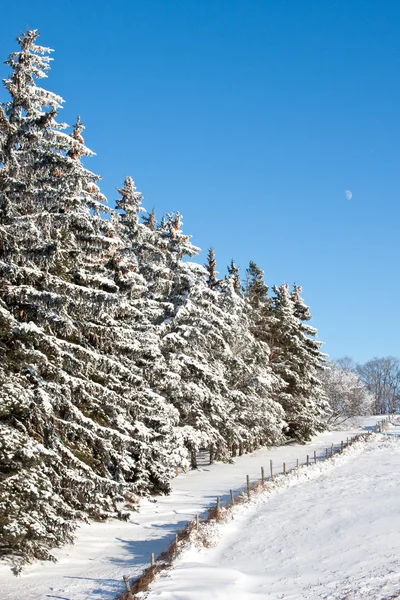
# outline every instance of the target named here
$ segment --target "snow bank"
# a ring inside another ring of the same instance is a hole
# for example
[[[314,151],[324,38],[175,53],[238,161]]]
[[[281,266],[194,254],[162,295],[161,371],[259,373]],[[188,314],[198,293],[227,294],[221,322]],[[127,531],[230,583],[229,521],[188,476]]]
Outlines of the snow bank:
[[[345,454],[290,475],[272,491],[263,493],[250,503],[234,508],[234,519],[227,524],[215,525],[214,539],[222,538],[214,549],[199,549],[194,545],[177,560],[176,566],[154,584],[148,600],[197,600],[205,598],[239,600],[305,600],[354,600],[358,599],[383,600],[400,597],[400,538],[397,532],[400,522],[397,474],[400,467],[400,440],[376,435],[369,443],[357,443],[347,450]]]
[[[273,460],[276,472],[281,471],[283,460],[290,467],[294,466],[298,457],[302,463],[308,454],[312,457],[314,449],[321,456],[325,448],[361,431],[360,425],[347,432],[326,432],[317,436],[307,445],[296,444],[275,448],[262,448],[253,453],[238,457],[234,464],[217,463],[180,475],[172,481],[172,494],[142,501],[139,513],[133,513],[129,522],[110,520],[104,523],[93,522],[81,525],[74,545],[68,545],[54,551],[58,563],[36,563],[26,567],[21,577],[17,579],[6,565],[0,565],[1,600],[13,600],[25,594],[27,587],[35,600],[47,600],[53,596],[69,600],[85,600],[96,596],[102,600],[114,600],[116,595],[124,589],[122,578],[124,574],[133,577],[140,573],[149,565],[150,553],[154,552],[156,556],[168,547],[178,529],[182,528],[197,513],[202,513],[220,496],[223,503],[229,500],[229,489],[239,489],[245,482],[248,473],[252,481],[260,476],[260,467],[264,466],[267,472],[269,461]],[[361,420],[363,425],[370,428],[377,422],[377,416]]]

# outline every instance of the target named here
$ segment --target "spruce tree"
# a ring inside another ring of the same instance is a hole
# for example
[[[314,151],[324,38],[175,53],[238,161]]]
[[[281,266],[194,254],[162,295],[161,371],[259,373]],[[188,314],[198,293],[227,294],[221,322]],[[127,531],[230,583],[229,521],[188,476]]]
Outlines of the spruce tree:
[[[122,197],[116,202],[116,208],[122,210],[122,221],[125,226],[126,224],[126,232],[132,232],[133,234],[137,231],[139,222],[139,216],[140,212],[145,210],[141,207],[142,195],[136,189],[133,179],[129,176],[125,178],[124,185],[121,189],[118,190]]]
[[[142,218],[143,223],[152,231],[155,231],[157,226],[156,215],[154,207],[151,212],[147,215],[144,215]]]
[[[240,272],[233,259],[232,258],[231,262],[227,268],[228,273],[230,278],[232,279],[234,290],[236,294],[241,294],[242,290],[242,287],[240,277]]]
[[[283,379],[287,386],[276,396],[284,409],[288,425],[286,433],[289,437],[301,441],[309,440],[311,436],[325,428],[327,403],[317,374],[323,365],[323,356],[319,350],[321,345],[315,338],[317,332],[314,328],[305,325],[301,319],[309,319],[308,311],[299,294],[300,288],[296,286],[292,295],[286,283],[278,287],[274,286],[273,310],[274,318],[271,327],[270,341],[271,353],[271,365],[274,373]]]
[[[208,252],[206,265],[204,265],[208,275],[207,279],[207,283],[210,289],[217,289],[220,283],[217,277],[218,272],[216,270],[216,261],[214,249],[210,248]]]
[[[182,261],[187,256],[194,256],[200,250],[191,244],[190,237],[182,232],[182,216],[178,213],[170,213],[157,232],[160,237],[160,246],[163,250],[165,259],[164,268],[171,285],[168,293],[164,298],[165,313],[163,322],[160,323],[160,346],[167,368],[164,372],[157,372],[156,390],[168,400],[179,412],[179,434],[188,455],[181,466],[194,465],[196,453],[201,446],[214,445],[221,445],[223,440],[214,421],[221,422],[221,417],[210,413],[213,402],[213,393],[220,396],[220,390],[223,383],[211,364],[207,364],[207,357],[199,340],[204,340],[205,333],[202,328],[199,301],[202,306],[209,303],[209,290],[205,281],[205,270],[197,264]],[[229,412],[225,411],[227,426],[229,422]],[[208,332],[209,323],[203,323]]]
[[[251,330],[256,339],[267,343],[268,344],[270,340],[270,332],[271,324],[274,318],[272,312],[272,305],[268,293],[269,289],[264,280],[264,273],[262,269],[258,267],[255,262],[250,261],[248,269],[246,271],[245,294],[246,299],[250,305],[251,309]]]
[[[263,307],[266,301],[268,293],[268,287],[264,281],[264,271],[258,267],[254,261],[250,261],[248,269],[246,271],[246,287],[245,285],[246,296],[250,303],[254,308],[259,307],[257,308]]]
[[[1,161],[3,165],[0,175],[1,212],[3,221],[12,216],[22,216],[36,212],[42,209],[51,211],[55,205],[60,209],[60,195],[71,198],[70,190],[65,188],[63,177],[65,169],[74,170],[75,163],[66,156],[71,148],[71,137],[62,133],[67,124],[57,122],[56,118],[63,102],[61,97],[37,86],[35,80],[47,77],[51,59],[48,55],[52,50],[35,44],[38,37],[37,31],[28,31],[16,39],[21,49],[11,54],[5,64],[11,68],[11,74],[4,84],[10,95],[10,101],[2,105],[1,132]],[[69,176],[68,185],[74,180],[74,176]],[[85,148],[82,153],[91,153]]]
[[[235,438],[234,443],[239,442],[249,449],[253,449],[260,446],[281,444],[283,438],[282,431],[285,425],[283,410],[275,398],[278,392],[284,384],[278,375],[274,374],[269,363],[269,347],[263,340],[259,340],[252,334],[252,309],[248,301],[235,291],[235,280],[232,276],[222,281],[218,304],[222,312],[221,317],[225,323],[224,332],[225,342],[229,349],[225,359],[225,377],[234,405],[233,419],[235,430]]]
[[[147,444],[140,449],[140,474],[136,478],[142,483],[136,487],[155,492],[168,492],[169,482],[181,460],[181,452],[176,430],[178,413],[154,388],[152,384],[154,378],[159,378],[166,368],[164,359],[160,351],[159,322],[164,316],[165,309],[162,296],[154,296],[154,290],[150,291],[151,283],[150,276],[156,272],[158,264],[151,264],[155,255],[158,260],[160,253],[156,246],[158,233],[139,223],[139,214],[144,210],[141,204],[142,196],[137,193],[132,178],[126,177],[124,187],[118,191],[123,197],[117,200],[117,207],[121,212],[119,217],[122,240],[124,244],[117,253],[115,258],[117,277],[122,295],[126,298],[123,302],[124,310],[120,315],[115,329],[116,353],[131,369],[140,370],[144,379],[140,389],[131,390],[135,404],[134,414],[135,420],[147,428]]]

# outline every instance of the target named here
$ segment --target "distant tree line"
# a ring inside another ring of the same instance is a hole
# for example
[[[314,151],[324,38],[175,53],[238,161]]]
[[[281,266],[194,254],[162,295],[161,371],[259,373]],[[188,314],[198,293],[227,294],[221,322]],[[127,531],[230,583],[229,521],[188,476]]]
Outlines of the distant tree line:
[[[392,414],[400,412],[400,362],[399,358],[391,356],[385,357],[375,357],[363,364],[354,362],[351,358],[347,357],[342,358],[338,362],[340,366],[356,374],[360,379],[372,396],[372,410],[373,414]]]
[[[330,408],[330,413],[327,421],[329,426],[340,424],[352,417],[368,414],[394,414],[400,412],[400,360],[392,356],[380,358],[376,357],[363,364],[357,364],[351,357],[344,357],[328,363],[320,377]]]
[[[99,178],[81,162],[92,154],[83,141],[83,123],[78,118],[71,132],[57,120],[63,99],[36,84],[49,71],[49,50],[36,44],[37,31],[28,31],[18,38],[19,49],[5,61],[11,74],[3,81],[10,98],[0,109],[0,555],[13,555],[16,560],[51,559],[51,548],[72,540],[78,518],[126,517],[120,506],[135,506],[141,494],[167,493],[177,467],[195,466],[198,449],[207,446],[219,460],[228,460],[235,454],[292,440],[304,441],[325,428],[329,409],[321,379],[325,359],[299,285],[267,288],[262,270],[252,261],[243,280],[233,260],[225,277],[219,279],[214,251],[210,249],[205,267],[188,260],[199,252],[182,229],[182,215],[173,211],[158,220],[154,211],[147,214],[133,180],[128,176],[118,191],[115,209],[109,208],[98,186]]]

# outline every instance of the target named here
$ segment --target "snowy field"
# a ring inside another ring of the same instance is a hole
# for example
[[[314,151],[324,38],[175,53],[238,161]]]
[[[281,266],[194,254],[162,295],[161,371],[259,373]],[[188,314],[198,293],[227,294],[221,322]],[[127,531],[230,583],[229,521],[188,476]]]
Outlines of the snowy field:
[[[351,539],[357,549],[361,542],[360,536],[372,542],[380,539],[379,552],[388,570],[396,554],[400,557],[400,538],[395,525],[400,523],[396,507],[400,504],[394,496],[400,464],[397,440],[388,448],[376,448],[376,453],[368,452],[354,459],[365,469],[356,486],[350,474],[356,475],[349,458],[339,458],[346,463],[342,468],[327,472],[316,481],[310,481],[277,495],[273,500],[263,499],[257,508],[245,509],[232,524],[226,526],[226,535],[218,548],[208,553],[187,553],[169,578],[162,578],[154,587],[151,598],[196,600],[212,598],[238,600],[257,598],[324,598],[345,600],[345,596],[327,595],[324,591],[323,574],[332,571],[331,584],[344,580],[348,571],[342,567],[358,557],[358,552],[347,549],[342,551],[341,544]],[[148,566],[151,551],[157,555],[169,545],[176,531],[197,513],[202,513],[218,496],[227,501],[230,488],[236,489],[243,485],[247,474],[253,479],[259,477],[261,465],[268,472],[270,458],[274,461],[275,471],[281,471],[283,461],[290,469],[298,458],[304,463],[307,454],[322,456],[324,447],[360,432],[360,427],[346,432],[327,432],[315,437],[311,443],[304,445],[290,445],[269,450],[263,449],[236,459],[233,465],[216,464],[178,476],[173,482],[171,495],[142,502],[140,512],[133,513],[130,522],[86,523],[79,528],[75,545],[56,550],[57,563],[38,563],[28,566],[21,577],[15,578],[8,565],[0,565],[0,600],[16,600],[27,595],[34,600],[85,600],[89,599],[114,600],[117,593],[123,590],[122,575],[134,576]],[[287,586],[314,585],[321,577],[320,596],[292,591],[292,595],[285,595]],[[379,562],[372,545],[369,556],[364,556],[365,575]],[[359,499],[343,507],[340,522],[336,522],[337,508],[347,496]],[[303,538],[308,538],[315,552],[308,554],[298,546]],[[203,578],[212,579],[214,589],[201,587]],[[368,510],[368,496],[377,503],[373,514]],[[377,417],[362,420],[366,427],[376,424]],[[391,505],[392,514],[385,514],[387,502]],[[382,596],[358,596],[364,598],[387,598]],[[233,542],[237,535],[240,551]],[[356,495],[357,490],[363,491],[362,499]],[[321,538],[325,540],[323,551],[320,547]],[[256,533],[248,536],[250,526]],[[352,524],[358,524],[358,529],[353,531]],[[277,565],[284,570],[279,574]]]
[[[251,504],[235,507],[234,519],[227,524],[215,525],[216,537],[222,537],[212,550],[191,548],[183,553],[172,570],[161,576],[154,584],[148,600],[318,600],[388,600],[400,597],[400,506],[399,483],[400,461],[400,440],[377,435],[367,444],[357,443],[342,456],[289,476],[285,482],[287,486],[277,491],[261,494]]]

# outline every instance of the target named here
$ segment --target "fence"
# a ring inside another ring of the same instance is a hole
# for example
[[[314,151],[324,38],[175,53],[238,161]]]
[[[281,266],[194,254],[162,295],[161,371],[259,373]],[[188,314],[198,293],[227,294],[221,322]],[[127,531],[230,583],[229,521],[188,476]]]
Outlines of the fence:
[[[138,593],[148,590],[149,586],[154,579],[156,574],[171,566],[172,562],[179,552],[181,543],[189,538],[193,531],[197,532],[201,541],[207,545],[205,537],[200,534],[202,525],[211,521],[217,521],[221,519],[222,510],[232,509],[233,505],[249,501],[253,492],[263,490],[268,482],[273,482],[275,478],[281,475],[285,476],[301,467],[308,466],[330,459],[360,439],[365,439],[374,432],[392,435],[387,430],[389,419],[384,418],[367,432],[343,440],[339,443],[331,445],[318,451],[316,450],[311,454],[306,455],[305,460],[296,459],[295,461],[285,462],[278,464],[270,460],[268,465],[260,466],[260,477],[253,480],[247,475],[243,485],[238,488],[229,490],[228,501],[222,502],[220,497],[216,498],[215,505],[211,506],[205,513],[195,515],[193,520],[188,522],[184,528],[177,532],[169,547],[156,558],[153,552],[150,556],[150,566],[145,569],[141,575],[136,578],[130,584],[128,576],[123,577],[126,590],[118,598],[122,600],[135,600]],[[396,437],[400,437],[400,433],[396,433]]]

